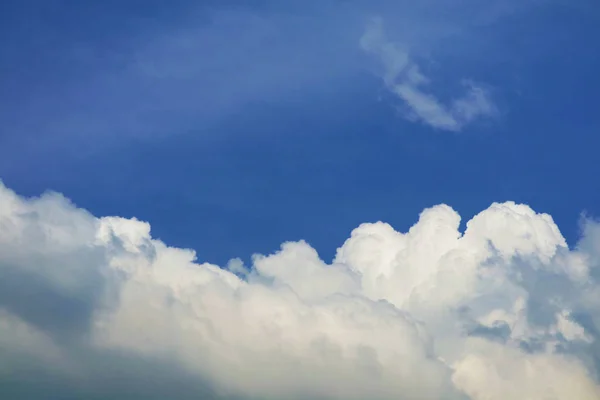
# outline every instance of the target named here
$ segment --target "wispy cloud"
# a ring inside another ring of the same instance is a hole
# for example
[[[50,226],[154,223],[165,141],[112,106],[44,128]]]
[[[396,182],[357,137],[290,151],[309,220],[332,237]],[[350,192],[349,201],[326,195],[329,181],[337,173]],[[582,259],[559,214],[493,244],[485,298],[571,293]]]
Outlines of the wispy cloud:
[[[11,157],[10,148],[26,148],[42,153],[67,150],[79,154],[84,151],[94,151],[130,141],[162,140],[182,133],[207,131],[233,114],[244,112],[249,105],[260,103],[280,103],[292,98],[308,96],[317,88],[346,84],[355,67],[348,61],[356,49],[355,41],[358,31],[347,34],[348,26],[347,18],[332,25],[330,16],[323,10],[318,14],[305,11],[295,13],[285,10],[281,12],[241,6],[190,6],[188,18],[178,18],[176,24],[166,22],[161,19],[136,27],[112,41],[90,40],[81,44],[71,35],[66,35],[52,47],[54,64],[69,65],[69,69],[57,68],[56,77],[40,67],[38,74],[53,83],[41,85],[16,75],[4,77],[6,81],[15,81],[13,89],[4,91],[24,93],[27,101],[13,100],[0,110],[0,120],[5,131],[10,132],[11,138],[0,137],[0,158]],[[35,25],[37,35],[46,36],[46,28]],[[50,62],[44,59],[33,65],[43,65]]]
[[[466,125],[479,118],[494,115],[495,107],[488,93],[484,88],[469,80],[463,80],[464,93],[445,104],[427,89],[431,82],[430,78],[424,75],[417,63],[411,59],[409,52],[402,46],[389,40],[386,36],[383,27],[383,22],[381,18],[374,18],[369,22],[363,35],[360,40],[360,46],[364,51],[377,57],[383,66],[382,78],[387,88],[404,102],[408,108],[407,119],[418,120],[434,128],[452,131],[459,131]]]

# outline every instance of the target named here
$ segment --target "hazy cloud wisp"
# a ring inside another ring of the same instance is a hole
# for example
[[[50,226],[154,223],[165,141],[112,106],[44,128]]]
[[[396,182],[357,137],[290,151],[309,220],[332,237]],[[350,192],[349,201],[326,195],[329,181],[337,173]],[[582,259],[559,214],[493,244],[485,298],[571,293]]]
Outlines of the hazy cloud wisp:
[[[385,35],[382,18],[374,18],[368,23],[365,31],[360,40],[360,46],[366,52],[376,57],[383,67],[383,73],[382,78],[387,89],[403,101],[409,110],[405,117],[411,120],[418,120],[434,128],[451,131],[460,131],[464,126],[481,117],[488,117],[494,114],[495,107],[487,91],[482,87],[468,80],[462,82],[466,92],[452,100],[448,104],[444,104],[434,95],[426,90],[431,80],[424,75],[415,61],[411,60],[409,52],[401,46],[389,40]]]

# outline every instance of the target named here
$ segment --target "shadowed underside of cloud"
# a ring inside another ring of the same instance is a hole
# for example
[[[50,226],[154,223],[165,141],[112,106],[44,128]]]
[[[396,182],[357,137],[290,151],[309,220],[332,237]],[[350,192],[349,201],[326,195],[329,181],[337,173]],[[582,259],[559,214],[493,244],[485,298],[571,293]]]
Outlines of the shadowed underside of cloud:
[[[495,108],[486,89],[468,80],[463,80],[462,84],[465,88],[465,93],[444,104],[426,89],[431,80],[421,72],[418,64],[410,58],[408,51],[401,46],[387,39],[383,29],[383,22],[381,18],[375,18],[368,24],[359,44],[363,50],[377,58],[383,66],[382,78],[387,89],[401,100],[408,110],[406,117],[410,120],[420,121],[434,128],[452,131],[459,131],[466,125],[479,118],[492,116],[495,112]]]
[[[476,400],[539,399],[590,400],[600,398],[598,380],[600,317],[600,224],[587,220],[580,246],[570,250],[550,216],[513,203],[494,204],[470,220],[463,234],[459,230],[460,216],[443,204],[423,211],[417,223],[404,234],[383,223],[366,223],[355,229],[329,265],[305,242],[285,242],[277,253],[267,256],[256,255],[250,268],[233,259],[226,267],[198,263],[192,250],[170,247],[151,237],[148,223],[116,217],[96,218],[55,193],[30,200],[0,185],[0,395],[7,398],[150,398],[375,399],[467,399]]]

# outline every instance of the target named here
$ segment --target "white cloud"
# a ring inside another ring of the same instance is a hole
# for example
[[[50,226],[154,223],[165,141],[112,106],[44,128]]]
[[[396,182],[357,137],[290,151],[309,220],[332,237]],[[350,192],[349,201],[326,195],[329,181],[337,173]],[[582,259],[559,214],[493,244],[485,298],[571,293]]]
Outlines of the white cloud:
[[[189,398],[208,388],[219,394],[244,398],[387,399],[598,399],[600,394],[595,363],[599,363],[600,301],[598,224],[589,220],[580,246],[571,251],[550,216],[513,203],[494,204],[470,220],[464,233],[459,232],[460,216],[445,204],[424,210],[418,222],[404,234],[381,222],[360,225],[339,249],[333,262],[327,265],[306,242],[286,242],[277,254],[254,257],[251,268],[233,260],[227,268],[197,263],[194,251],[170,247],[151,237],[148,223],[115,217],[97,218],[74,206],[61,196],[53,194],[27,200],[0,186],[0,358],[0,387],[13,387],[30,373],[50,373],[74,394],[88,398],[115,378],[108,371],[118,371],[128,393],[143,393],[144,380],[172,382],[173,398],[186,398],[181,390],[185,385]]]
[[[360,40],[360,46],[366,52],[376,57],[381,63],[383,67],[382,79],[388,90],[401,99],[408,109],[406,117],[412,120],[418,120],[434,128],[452,131],[460,131],[464,126],[481,117],[489,117],[495,113],[495,107],[487,91],[473,82],[466,80],[462,82],[466,92],[445,104],[434,95],[426,90],[431,81],[428,77],[424,76],[416,62],[411,59],[407,49],[387,39],[383,29],[383,23],[381,18],[375,18],[368,24],[364,33]]]

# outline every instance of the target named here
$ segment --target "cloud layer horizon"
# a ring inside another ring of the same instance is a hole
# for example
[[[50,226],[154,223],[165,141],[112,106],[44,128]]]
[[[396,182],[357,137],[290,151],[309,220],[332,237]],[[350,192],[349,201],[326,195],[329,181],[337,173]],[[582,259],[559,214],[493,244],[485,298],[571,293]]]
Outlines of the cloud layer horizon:
[[[134,398],[162,398],[167,392],[182,398],[201,398],[322,399],[566,399],[590,400],[600,398],[598,379],[600,314],[600,223],[587,219],[582,224],[582,238],[571,250],[550,216],[513,202],[495,203],[469,220],[463,233],[459,229],[461,217],[446,204],[425,209],[405,234],[382,222],[360,224],[338,249],[334,261],[326,264],[306,241],[283,243],[280,250],[270,255],[254,255],[250,267],[235,259],[223,267],[198,262],[193,250],[171,247],[151,236],[149,223],[118,217],[95,217],[57,193],[47,193],[38,198],[23,198],[0,183],[0,394],[29,394],[45,390],[53,398],[71,398],[129,393]]]

